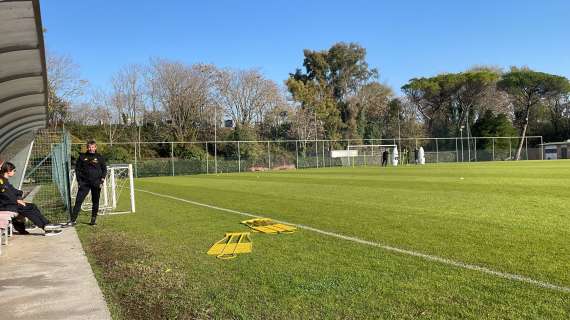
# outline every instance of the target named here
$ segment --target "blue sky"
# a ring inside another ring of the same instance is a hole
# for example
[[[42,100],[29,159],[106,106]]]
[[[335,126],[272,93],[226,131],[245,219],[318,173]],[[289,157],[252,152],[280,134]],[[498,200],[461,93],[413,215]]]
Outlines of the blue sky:
[[[356,42],[367,48],[369,65],[380,70],[380,81],[391,85],[396,91],[411,78],[434,75],[441,72],[456,72],[480,64],[504,67],[525,65],[537,70],[570,77],[570,0],[440,1],[436,0],[392,1],[354,0],[350,1],[320,0],[259,1],[235,0],[213,1],[134,1],[130,0],[110,1],[45,0],[41,2],[46,45],[50,51],[70,55],[81,68],[81,75],[96,87],[107,87],[110,77],[123,65],[148,62],[149,57],[162,57],[190,63],[212,63],[222,67],[245,68],[260,68],[266,76],[282,84],[290,72],[302,66],[303,49],[323,50],[340,41]]]

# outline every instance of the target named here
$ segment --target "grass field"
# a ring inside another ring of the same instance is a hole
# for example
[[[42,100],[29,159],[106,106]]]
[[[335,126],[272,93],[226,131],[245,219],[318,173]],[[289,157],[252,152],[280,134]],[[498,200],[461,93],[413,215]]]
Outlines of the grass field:
[[[79,226],[80,237],[116,319],[146,318],[339,319],[570,319],[570,161],[532,161],[397,167],[332,168],[274,172],[151,178],[140,179],[135,182],[138,189],[276,219],[392,247],[531,279],[541,283],[529,283],[353,241],[305,229],[289,235],[252,234],[254,252],[225,261],[206,255],[208,248],[228,231],[248,231],[240,222],[245,216],[138,191],[136,195],[137,213],[103,217],[98,227]],[[544,288],[546,284],[559,288]]]

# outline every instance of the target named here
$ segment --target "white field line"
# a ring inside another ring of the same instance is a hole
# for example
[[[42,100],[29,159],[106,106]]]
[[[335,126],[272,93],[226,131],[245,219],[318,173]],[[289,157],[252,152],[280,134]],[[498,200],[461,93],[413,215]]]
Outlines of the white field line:
[[[380,248],[389,251],[411,256],[418,257],[423,259],[464,269],[476,271],[487,274],[506,279],[530,284],[544,288],[563,292],[570,293],[570,287],[561,286],[537,280],[521,275],[492,270],[486,267],[470,264],[441,257],[410,250],[395,247],[353,237],[326,231],[303,225],[278,220],[271,218],[277,222],[292,225],[296,227],[332,237],[362,244]],[[140,189],[134,189],[138,191],[191,204],[212,209],[241,215],[254,218],[269,217],[215,206],[162,194]]]

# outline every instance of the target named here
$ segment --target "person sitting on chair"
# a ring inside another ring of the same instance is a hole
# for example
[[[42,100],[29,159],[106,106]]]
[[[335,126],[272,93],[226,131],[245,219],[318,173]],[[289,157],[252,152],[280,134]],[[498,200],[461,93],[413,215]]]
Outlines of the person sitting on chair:
[[[0,167],[0,210],[5,211],[10,211],[18,213],[18,216],[13,219],[12,223],[15,230],[20,234],[29,234],[25,228],[25,218],[29,219],[32,223],[43,230],[44,230],[44,235],[51,236],[61,234],[62,230],[58,226],[50,224],[48,219],[44,216],[36,205],[32,203],[28,203],[23,200],[23,192],[17,189],[9,182],[9,178],[14,177],[17,168],[10,162],[5,162]]]

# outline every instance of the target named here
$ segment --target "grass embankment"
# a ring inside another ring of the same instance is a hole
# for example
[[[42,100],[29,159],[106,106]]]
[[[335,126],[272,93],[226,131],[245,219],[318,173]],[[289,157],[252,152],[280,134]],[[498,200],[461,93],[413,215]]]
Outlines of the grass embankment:
[[[570,317],[570,294],[556,291],[404,255],[303,230],[291,235],[253,235],[254,251],[231,261],[222,261],[206,255],[207,248],[227,231],[247,231],[239,223],[245,217],[137,192],[137,213],[103,218],[96,228],[80,228],[80,235],[107,297],[113,304],[116,318],[314,318],[473,318],[533,318],[566,319]],[[204,176],[140,179],[136,183],[138,188],[306,225],[319,229],[516,274],[570,288],[569,205],[570,162],[552,162],[490,163],[389,168],[340,168],[268,173],[250,173]]]

